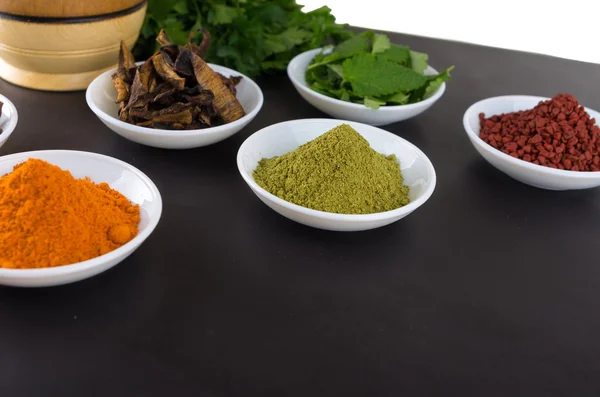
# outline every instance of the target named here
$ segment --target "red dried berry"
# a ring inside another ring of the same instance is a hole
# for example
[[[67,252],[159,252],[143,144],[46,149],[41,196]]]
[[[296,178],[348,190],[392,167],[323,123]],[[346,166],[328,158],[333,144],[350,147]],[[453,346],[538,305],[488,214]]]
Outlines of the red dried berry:
[[[541,102],[533,109],[488,117],[481,113],[479,117],[481,129],[480,136],[482,140],[510,155],[526,161],[554,168],[578,171],[600,171],[600,128],[573,96],[569,94],[559,94],[550,100]]]

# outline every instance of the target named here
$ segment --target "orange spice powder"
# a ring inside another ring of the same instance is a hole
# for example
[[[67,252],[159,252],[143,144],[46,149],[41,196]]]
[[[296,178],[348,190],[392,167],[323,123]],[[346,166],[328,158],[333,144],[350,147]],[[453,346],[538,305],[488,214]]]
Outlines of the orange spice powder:
[[[123,194],[111,189],[107,183],[96,184],[89,179],[75,179],[70,172],[38,159],[30,159],[25,162],[17,165],[11,173],[0,177],[0,267],[9,268],[38,268],[59,266],[84,261],[107,253],[125,244],[137,235],[140,218],[140,210],[138,205],[133,205]]]

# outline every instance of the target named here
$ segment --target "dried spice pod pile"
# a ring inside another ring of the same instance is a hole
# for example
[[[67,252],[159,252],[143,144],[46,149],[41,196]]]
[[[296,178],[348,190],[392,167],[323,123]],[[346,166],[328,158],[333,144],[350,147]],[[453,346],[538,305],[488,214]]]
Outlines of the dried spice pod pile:
[[[203,38],[201,44],[197,45],[192,42],[194,34],[190,33],[188,43],[182,47],[170,42],[162,30],[157,38],[161,48],[138,68],[131,53],[122,41],[121,45],[117,70],[112,76],[113,85],[117,93],[116,102],[120,104],[119,115],[120,120],[143,127],[170,129],[201,129],[232,122],[244,116],[245,112],[236,97],[236,86],[242,77],[226,77],[212,70],[203,58],[210,44],[210,33],[202,29]]]
[[[597,125],[595,119],[591,117],[573,96],[569,94],[558,94],[552,99],[541,102],[533,109],[500,115],[496,115],[486,118],[482,112],[479,116],[481,129],[480,138],[492,146],[513,157],[540,165],[562,170],[581,171],[600,171],[600,129]]]

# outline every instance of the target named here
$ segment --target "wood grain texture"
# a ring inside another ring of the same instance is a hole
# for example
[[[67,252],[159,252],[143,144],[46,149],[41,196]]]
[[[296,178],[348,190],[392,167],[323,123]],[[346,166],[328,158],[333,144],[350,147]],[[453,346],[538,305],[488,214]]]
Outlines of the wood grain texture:
[[[31,88],[49,90],[73,90],[84,89],[101,72],[115,65],[117,61],[120,41],[124,40],[129,48],[133,47],[143,23],[146,10],[146,6],[130,14],[94,22],[61,24],[42,24],[3,19],[0,28],[0,77],[15,84]]]
[[[107,14],[124,10],[136,6],[145,0],[2,0],[0,3],[0,12],[8,13],[18,15],[36,17],[86,17]]]

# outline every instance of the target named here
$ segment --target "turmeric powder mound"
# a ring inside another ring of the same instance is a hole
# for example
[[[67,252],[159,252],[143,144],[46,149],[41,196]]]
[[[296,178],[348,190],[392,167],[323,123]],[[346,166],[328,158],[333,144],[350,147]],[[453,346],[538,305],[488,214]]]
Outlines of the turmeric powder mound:
[[[137,235],[140,218],[139,206],[131,203],[127,198],[104,183],[96,184],[89,179],[75,179],[70,172],[38,159],[31,159],[15,166],[12,172],[0,178],[0,267],[11,268],[38,268],[60,266],[84,261],[107,253],[128,242]]]

